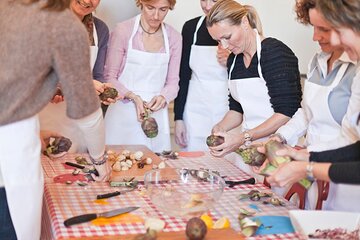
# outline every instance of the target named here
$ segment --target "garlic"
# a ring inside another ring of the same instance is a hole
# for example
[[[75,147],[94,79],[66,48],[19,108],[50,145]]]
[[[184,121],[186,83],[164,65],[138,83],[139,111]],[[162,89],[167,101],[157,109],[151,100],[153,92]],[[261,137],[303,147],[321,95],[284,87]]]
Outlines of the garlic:
[[[122,161],[126,159],[126,156],[122,154],[121,154],[118,156],[118,160]]]
[[[122,171],[126,171],[130,169],[128,168],[130,167],[124,166],[121,168]]]
[[[156,230],[154,231],[159,231],[163,230],[165,226],[165,222],[162,220],[158,218],[154,218],[150,217],[152,218],[147,218],[145,221],[145,228],[147,229]]]
[[[123,150],[121,154],[125,156],[127,158],[130,156],[131,152],[130,151],[125,149],[126,150]]]
[[[107,153],[109,155],[111,155],[115,153],[114,151],[110,150],[108,150]]]
[[[117,172],[121,171],[121,166],[122,168],[121,163],[120,161],[116,161],[112,166],[112,169],[115,171],[119,171]]]
[[[120,164],[122,167],[127,166],[127,165],[126,161],[121,161]]]
[[[134,158],[137,160],[141,160],[141,159],[143,156],[144,155],[142,151],[136,151],[134,154]]]
[[[158,168],[161,169],[165,168],[166,166],[165,162],[163,161],[159,163]]]
[[[132,167],[133,163],[131,160],[126,160],[126,164],[130,169]]]
[[[149,157],[147,158],[146,159],[146,164],[149,165],[151,164],[153,160],[151,160],[153,159]]]
[[[130,154],[129,157],[131,160],[135,160],[135,155],[134,154]]]

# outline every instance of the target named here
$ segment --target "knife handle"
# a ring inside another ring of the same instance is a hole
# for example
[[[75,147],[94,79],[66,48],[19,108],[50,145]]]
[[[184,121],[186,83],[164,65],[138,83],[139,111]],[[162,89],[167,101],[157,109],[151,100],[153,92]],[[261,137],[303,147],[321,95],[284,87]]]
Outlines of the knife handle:
[[[102,199],[109,198],[115,196],[117,196],[121,194],[119,191],[115,191],[115,192],[103,194],[97,195],[97,199]]]
[[[225,181],[225,183],[229,185],[230,189],[231,188],[237,185],[244,184],[255,184],[256,180],[255,182],[255,178],[251,178],[246,180],[240,181]]]
[[[70,162],[65,162],[66,165],[77,168],[82,169],[86,168],[85,167],[85,166],[78,164]]]
[[[70,225],[78,224],[86,222],[88,222],[97,218],[97,214],[93,213],[95,214],[86,214],[73,217],[68,219],[64,221],[64,225],[67,227],[72,226]]]

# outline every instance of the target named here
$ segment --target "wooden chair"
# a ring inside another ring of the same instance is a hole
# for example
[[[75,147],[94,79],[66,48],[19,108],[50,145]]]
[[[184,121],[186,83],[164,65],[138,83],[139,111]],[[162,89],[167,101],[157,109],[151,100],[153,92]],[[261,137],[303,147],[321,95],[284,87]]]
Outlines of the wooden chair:
[[[323,201],[327,200],[328,195],[329,191],[329,187],[330,183],[328,182],[317,180],[316,181],[318,188],[318,197],[316,205],[316,210],[321,210],[322,208]]]
[[[306,191],[307,191],[301,184],[297,183],[296,183],[292,185],[284,197],[286,199],[289,201],[295,195],[297,195],[299,200],[299,206],[297,206],[301,209],[304,209],[305,207],[305,203]]]

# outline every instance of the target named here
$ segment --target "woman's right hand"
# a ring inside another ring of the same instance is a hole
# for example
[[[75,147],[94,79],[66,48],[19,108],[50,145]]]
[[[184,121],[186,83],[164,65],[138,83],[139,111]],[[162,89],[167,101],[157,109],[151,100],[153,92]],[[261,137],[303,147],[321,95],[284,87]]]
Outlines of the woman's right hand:
[[[176,120],[175,123],[175,141],[179,146],[183,148],[187,147],[187,133],[185,124],[183,120]]]
[[[132,100],[135,105],[137,114],[137,118],[139,122],[142,122],[143,121],[143,117],[145,113],[145,109],[144,102],[140,96],[136,95],[133,99],[132,97],[133,100]]]

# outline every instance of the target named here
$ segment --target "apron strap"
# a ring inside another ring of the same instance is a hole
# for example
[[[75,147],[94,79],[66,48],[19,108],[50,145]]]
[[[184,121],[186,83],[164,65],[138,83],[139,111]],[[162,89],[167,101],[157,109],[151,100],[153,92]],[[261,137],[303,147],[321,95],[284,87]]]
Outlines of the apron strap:
[[[340,67],[336,75],[334,80],[330,86],[332,89],[336,87],[342,79],[349,65],[349,63],[343,63]]]
[[[197,33],[203,22],[206,16],[207,15],[202,15],[204,16],[201,16],[197,24],[196,29],[194,33],[193,42],[193,44],[194,46],[197,40]]]
[[[136,16],[135,21],[134,27],[130,38],[128,44],[128,49],[133,49],[133,41],[132,41],[135,35],[136,34],[139,27],[140,22],[141,14],[140,14]],[[168,37],[165,27],[163,23],[161,23],[162,30],[164,39],[165,51],[168,54],[170,54],[169,40]]]
[[[263,79],[264,79],[262,73],[260,61],[261,57],[261,42],[260,37],[258,33],[257,29],[254,29],[254,30],[256,34],[256,41],[257,49],[258,67],[258,73],[260,78]],[[229,80],[231,80],[231,75],[234,68],[237,56],[236,54],[233,61],[233,62],[230,68],[228,79]]]
[[[98,35],[97,30],[94,22],[93,27],[93,35],[95,46],[98,46]]]

